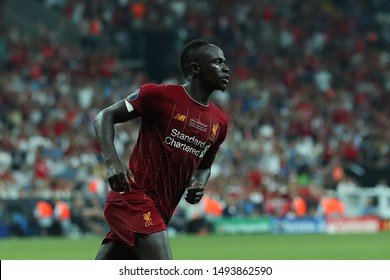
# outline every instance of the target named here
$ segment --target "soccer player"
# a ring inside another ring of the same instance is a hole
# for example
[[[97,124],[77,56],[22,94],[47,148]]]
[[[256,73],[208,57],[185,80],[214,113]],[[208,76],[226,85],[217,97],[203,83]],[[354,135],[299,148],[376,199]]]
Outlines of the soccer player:
[[[224,53],[219,47],[204,40],[198,39],[187,44],[183,49],[180,56],[180,66],[185,78],[185,83],[172,85],[158,84],[145,84],[122,100],[104,109],[95,116],[95,131],[106,161],[108,181],[111,189],[106,199],[104,213],[111,230],[103,240],[95,259],[173,259],[167,232],[167,226],[180,199],[185,193],[185,200],[192,205],[198,203],[203,196],[205,186],[210,176],[211,168],[217,152],[227,134],[227,119],[223,112],[208,99],[215,90],[225,90],[229,81],[229,69],[225,63]],[[141,124],[138,138],[129,160],[128,167],[124,166],[120,160],[114,146],[115,124],[129,121],[141,117]]]

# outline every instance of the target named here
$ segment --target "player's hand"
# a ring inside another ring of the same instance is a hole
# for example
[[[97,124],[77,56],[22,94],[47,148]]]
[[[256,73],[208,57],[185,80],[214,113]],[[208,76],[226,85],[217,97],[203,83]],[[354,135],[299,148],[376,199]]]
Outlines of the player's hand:
[[[186,201],[191,204],[198,204],[202,197],[203,197],[205,188],[204,185],[199,182],[195,180],[194,180],[191,185],[191,186],[187,188],[187,192],[185,198]]]
[[[111,189],[117,192],[122,192],[129,191],[131,190],[130,181],[134,182],[134,177],[131,171],[127,168],[123,168],[123,166],[120,168],[112,166],[108,168],[107,175],[109,184]]]

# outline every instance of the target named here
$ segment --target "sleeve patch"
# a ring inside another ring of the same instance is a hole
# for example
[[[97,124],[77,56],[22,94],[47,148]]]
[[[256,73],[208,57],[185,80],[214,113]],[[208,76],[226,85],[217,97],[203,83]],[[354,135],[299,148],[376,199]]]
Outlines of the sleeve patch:
[[[136,100],[139,95],[140,91],[140,89],[138,89],[132,93],[129,95],[128,95],[126,99],[130,101],[132,101]]]

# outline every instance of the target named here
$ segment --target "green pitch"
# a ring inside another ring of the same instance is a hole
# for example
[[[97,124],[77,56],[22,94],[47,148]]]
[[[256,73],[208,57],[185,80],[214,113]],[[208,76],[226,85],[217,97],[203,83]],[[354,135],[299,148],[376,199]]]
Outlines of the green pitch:
[[[378,234],[322,235],[252,235],[220,236],[216,235],[196,236],[177,236],[170,239],[172,247],[174,259],[181,260],[278,260],[286,259],[291,260],[390,260],[390,232],[383,232]],[[89,260],[93,259],[100,245],[101,238],[66,239],[62,238],[36,238],[32,239],[0,239],[0,259],[13,260]]]

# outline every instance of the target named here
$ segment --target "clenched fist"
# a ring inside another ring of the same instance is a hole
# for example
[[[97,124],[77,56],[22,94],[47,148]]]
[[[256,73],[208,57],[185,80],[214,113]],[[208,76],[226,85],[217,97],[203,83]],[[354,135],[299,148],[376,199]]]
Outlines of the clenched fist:
[[[191,204],[196,204],[200,201],[204,194],[204,192],[205,186],[199,182],[195,180],[193,180],[191,186],[190,185],[187,189],[187,192],[185,198],[186,201]]]

